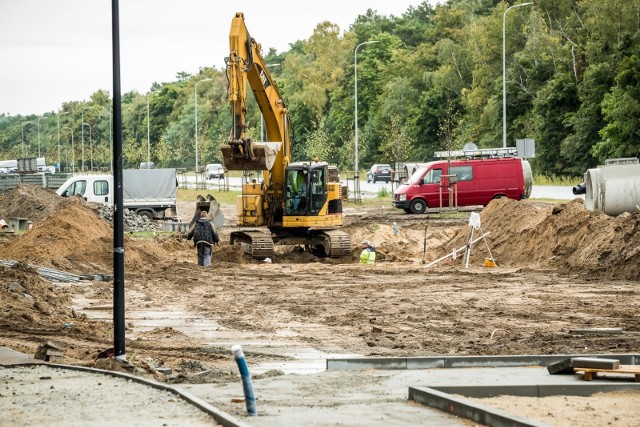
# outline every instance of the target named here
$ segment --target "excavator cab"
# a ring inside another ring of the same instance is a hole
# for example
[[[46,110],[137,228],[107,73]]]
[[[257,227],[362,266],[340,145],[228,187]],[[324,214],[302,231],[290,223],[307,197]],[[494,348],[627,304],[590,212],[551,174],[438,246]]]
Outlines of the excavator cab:
[[[288,164],[285,173],[286,190],[285,197],[285,215],[292,216],[318,216],[327,200],[327,188],[328,166],[325,162],[318,163],[300,162]]]

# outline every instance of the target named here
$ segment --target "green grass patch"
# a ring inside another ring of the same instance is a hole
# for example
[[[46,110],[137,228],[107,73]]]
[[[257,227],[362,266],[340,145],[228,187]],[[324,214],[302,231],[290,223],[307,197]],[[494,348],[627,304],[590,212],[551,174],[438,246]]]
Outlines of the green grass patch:
[[[390,194],[391,194],[389,190],[386,186],[382,186],[384,187],[380,187],[377,193],[377,197],[380,198],[389,198]]]
[[[553,175],[549,176],[545,175],[533,175],[533,181],[534,185],[564,186],[574,186],[584,181],[583,177],[577,177],[557,176]]]
[[[177,189],[177,195],[176,193],[177,200],[184,201],[196,201],[198,195],[206,196],[207,194],[211,194],[218,202],[220,204],[228,204],[235,205],[237,197],[241,192],[236,190],[228,191],[220,191],[216,189],[202,189],[198,190],[194,189]]]

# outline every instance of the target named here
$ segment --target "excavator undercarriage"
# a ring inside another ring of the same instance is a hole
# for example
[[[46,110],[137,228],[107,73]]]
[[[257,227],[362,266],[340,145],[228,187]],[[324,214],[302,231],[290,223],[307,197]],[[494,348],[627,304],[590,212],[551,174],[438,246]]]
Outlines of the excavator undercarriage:
[[[351,254],[351,239],[349,235],[341,230],[331,229],[319,229],[303,230],[297,229],[293,232],[287,229],[272,230],[271,235],[259,230],[247,230],[232,232],[230,238],[232,244],[239,244],[246,253],[256,259],[272,258],[274,254],[274,245],[303,246],[305,250],[319,257],[341,258]]]

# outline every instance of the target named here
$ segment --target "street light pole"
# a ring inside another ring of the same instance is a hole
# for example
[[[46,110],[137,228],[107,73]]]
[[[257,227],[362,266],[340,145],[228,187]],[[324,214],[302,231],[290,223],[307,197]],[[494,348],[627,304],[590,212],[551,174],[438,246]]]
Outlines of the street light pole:
[[[533,4],[533,2],[524,3],[511,6],[506,9],[503,15],[502,36],[503,40],[502,51],[502,64],[503,72],[502,74],[503,86],[503,148],[507,148],[507,139],[506,106],[506,36],[506,16],[508,11],[514,8],[525,6]]]
[[[82,149],[81,147],[82,165],[81,171],[84,171],[85,167],[84,150],[84,126],[82,126],[84,122],[84,111],[88,109],[90,109],[95,107],[97,106],[87,106],[89,107],[84,107],[81,111],[81,134],[82,134],[81,141]]]
[[[41,118],[46,117],[47,112],[46,114],[45,112],[42,117],[38,116],[37,121],[38,139],[38,158],[42,157],[41,156],[41,152],[40,133],[40,122]]]
[[[354,112],[355,122],[355,132],[354,155],[354,185],[355,201],[359,200],[360,192],[359,178],[358,167],[358,111],[357,88],[357,52],[360,47],[369,44],[377,43],[380,41],[374,40],[358,44],[354,51],[354,79],[355,83],[354,88],[354,106],[355,114]]]
[[[71,127],[65,126],[64,129],[69,129],[71,133],[72,157],[72,173],[74,173],[75,167],[76,166],[75,161],[74,139],[73,129]]]
[[[87,123],[81,123],[82,127],[84,130],[84,126],[88,126],[90,129],[90,169],[92,173],[93,171],[93,165],[92,146],[92,138],[91,140],[92,129],[91,125]]]
[[[195,115],[195,163],[196,183],[196,187],[198,182],[198,167],[199,169],[198,160],[198,111],[197,92],[197,88],[198,84],[207,81],[214,80],[211,78],[206,78],[196,82],[194,89],[194,93]]]
[[[151,94],[158,92],[159,91],[152,91],[147,94],[147,132],[148,145],[147,160],[147,168],[150,168],[150,98]]]
[[[60,116],[64,114],[68,114],[71,112],[60,112],[60,110],[58,110],[57,119],[57,135],[58,155],[58,172],[61,172],[61,161],[60,142]]]

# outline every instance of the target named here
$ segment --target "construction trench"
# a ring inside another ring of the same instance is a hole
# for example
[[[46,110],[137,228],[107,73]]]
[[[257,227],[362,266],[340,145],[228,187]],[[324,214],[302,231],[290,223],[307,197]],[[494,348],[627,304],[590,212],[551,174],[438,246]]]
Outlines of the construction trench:
[[[356,247],[350,259],[324,259],[278,247],[271,264],[248,258],[225,243],[215,248],[212,268],[196,268],[194,246],[178,234],[126,238],[127,358],[133,372],[122,372],[193,396],[205,413],[210,406],[219,412],[217,422],[223,425],[412,425],[476,425],[464,416],[493,425],[584,425],[585,415],[596,425],[637,425],[640,392],[632,376],[584,381],[581,374],[550,375],[544,367],[554,359],[581,355],[618,357],[623,365],[639,365],[640,212],[613,217],[585,210],[580,201],[553,204],[528,201],[496,200],[480,213],[483,231],[497,267],[484,267],[487,251],[482,241],[474,245],[467,269],[462,256],[427,268],[426,264],[466,245],[469,235],[468,216],[407,215],[389,207],[347,208],[344,227],[354,242],[370,239],[379,254],[376,266],[358,266]],[[95,356],[112,345],[111,281],[81,279],[65,282],[43,278],[24,263],[81,277],[107,278],[112,268],[112,227],[91,208],[79,200],[59,200],[46,190],[22,186],[10,193],[0,193],[0,217],[17,216],[31,219],[34,228],[27,233],[0,237],[0,259],[20,261],[19,266],[0,265],[0,294],[2,300],[0,346],[22,353],[31,364],[37,348],[49,339],[61,344],[65,352],[60,364],[118,372],[123,368]],[[2,383],[17,394],[1,392],[0,409],[15,424],[29,424],[34,398],[43,411],[55,393],[65,393],[42,373],[31,382],[47,387],[35,392],[21,384],[15,367],[0,369]],[[253,377],[258,417],[247,417],[242,388],[230,348],[241,343]],[[234,207],[224,206],[227,222],[220,232],[223,243],[234,228]],[[495,408],[497,423],[478,416],[474,406]],[[66,400],[65,419],[72,419],[77,395]],[[178,206],[179,215],[189,218],[194,209],[191,202]],[[448,410],[432,409],[422,404],[433,399]],[[166,425],[186,425],[173,418],[167,410]],[[496,397],[481,400],[471,389]],[[503,412],[521,424],[506,423]],[[456,410],[471,405],[468,416]],[[9,364],[2,352],[0,364]],[[56,421],[53,409],[47,421]]]

